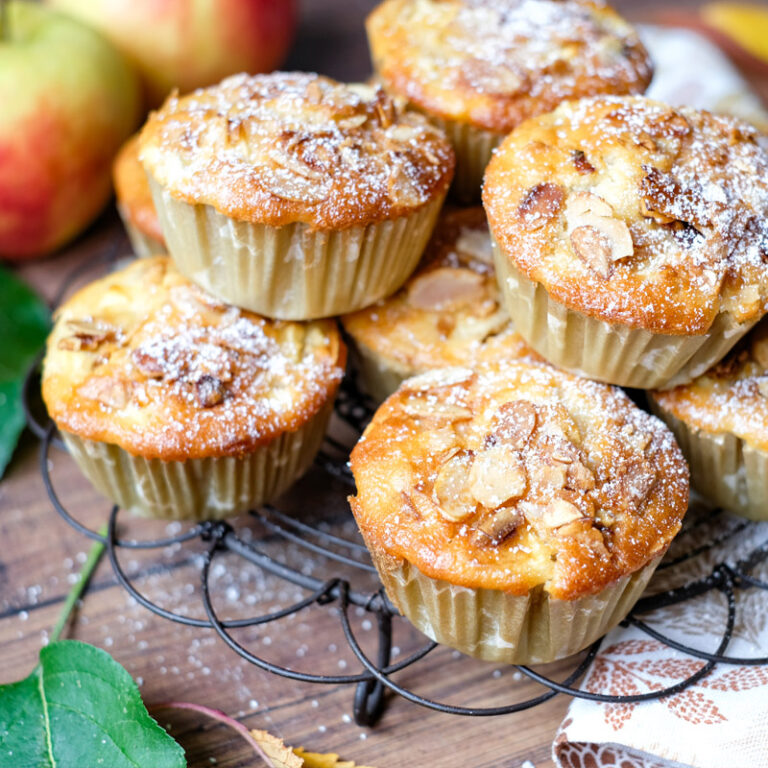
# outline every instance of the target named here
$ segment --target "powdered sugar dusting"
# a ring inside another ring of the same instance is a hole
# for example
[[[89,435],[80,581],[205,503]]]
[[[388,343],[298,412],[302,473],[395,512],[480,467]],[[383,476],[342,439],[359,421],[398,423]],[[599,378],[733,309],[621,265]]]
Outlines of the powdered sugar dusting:
[[[336,329],[331,322],[307,323],[273,322],[246,311],[224,305],[182,277],[164,257],[139,262],[88,287],[62,307],[52,341],[45,374],[53,386],[61,380],[72,401],[63,407],[64,426],[97,439],[106,439],[141,455],[184,458],[236,454],[301,426],[333,396],[343,373],[343,355]],[[73,317],[85,317],[120,328],[120,332],[88,350],[72,351],[64,344]],[[62,408],[55,400],[48,407]]]
[[[352,509],[367,535],[393,554],[407,559],[428,575],[467,586],[506,589],[518,594],[540,583],[559,597],[594,593],[623,574],[640,568],[669,544],[686,510],[688,494],[688,470],[670,431],[658,420],[637,408],[619,389],[568,374],[529,360],[479,365],[469,376],[466,369],[451,369],[406,381],[377,413],[351,458],[359,495]]]
[[[651,77],[651,65],[634,30],[605,5],[581,0],[442,0],[390,0],[373,14],[369,26],[374,59],[386,84],[427,110],[458,119],[466,119],[462,111],[467,109],[469,119],[492,131],[505,132],[527,117],[546,112],[565,99],[604,93],[629,93],[642,91]]]
[[[719,311],[728,311],[738,324],[760,317],[768,307],[768,154],[758,145],[756,131],[738,120],[636,98],[603,98],[568,104],[513,133],[490,166],[485,199],[494,236],[528,276],[540,282],[562,303],[591,315],[663,332],[693,334],[706,332]],[[543,183],[559,185],[565,202],[544,226],[533,229],[515,213],[529,190]],[[593,257],[598,247],[617,250],[618,226],[629,229],[631,247],[612,263],[583,257],[578,248],[586,248]],[[588,211],[577,221],[563,221],[575,198],[588,195],[606,208],[598,218]],[[576,238],[578,225],[593,233],[585,247]],[[586,173],[578,166],[586,161],[592,169]]]
[[[271,223],[305,220],[323,228],[365,223],[416,208],[431,200],[436,190],[442,191],[451,180],[453,154],[444,136],[419,115],[408,114],[379,87],[341,84],[319,75],[275,73],[268,75],[231,77],[214,87],[199,90],[187,96],[170,98],[159,112],[153,114],[141,136],[141,159],[151,175],[174,195],[192,202],[211,204],[222,213],[241,219]]]

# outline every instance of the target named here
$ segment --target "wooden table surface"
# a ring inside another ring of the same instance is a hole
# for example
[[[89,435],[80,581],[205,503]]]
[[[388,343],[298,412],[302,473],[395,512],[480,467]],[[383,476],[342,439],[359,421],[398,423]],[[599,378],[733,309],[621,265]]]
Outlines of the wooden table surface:
[[[493,768],[549,768],[551,739],[569,704],[562,695],[523,713],[491,718],[466,718],[437,713],[392,696],[380,724],[372,729],[358,727],[351,719],[353,687],[337,685],[312,685],[274,676],[236,657],[211,630],[186,628],[162,619],[137,604],[117,583],[108,562],[103,561],[67,635],[100,646],[113,655],[138,682],[150,711],[164,701],[194,701],[224,710],[251,728],[265,728],[294,745],[339,753],[348,759],[379,768],[405,766]],[[45,493],[39,473],[37,441],[26,433],[0,491],[0,682],[9,682],[29,674],[90,544],[57,516]],[[367,51],[360,26],[371,0],[306,0],[300,30],[288,68],[313,69],[349,80],[368,75]],[[424,696],[467,706],[494,706],[540,694],[543,689],[523,679],[519,672],[461,658],[446,648],[438,650],[397,678]],[[335,609],[327,607],[236,635],[250,648],[276,663],[309,671],[337,674],[359,669],[344,641]],[[145,554],[123,553],[120,561],[145,593],[168,608],[202,616],[199,594],[200,543]],[[232,618],[270,610],[302,596],[301,590],[269,576],[230,555],[215,561],[212,572],[214,601],[222,615]],[[228,729],[169,709],[154,713],[188,749],[189,766],[256,766],[259,762]],[[78,242],[54,258],[19,269],[49,299],[76,265],[92,262],[107,251],[128,252],[128,245],[112,208]],[[95,528],[105,520],[110,506],[93,491],[64,453],[52,450],[50,468],[60,496],[79,519]],[[305,501],[311,496],[331,526],[351,534],[344,486],[316,473],[300,483],[280,506],[310,520]],[[281,548],[252,519],[235,520],[236,527],[303,571],[323,577],[335,572],[316,558],[308,557],[295,547]],[[147,538],[177,531],[174,524],[126,521],[126,533]],[[374,652],[375,622],[360,609],[352,612],[356,629],[369,652]],[[394,639],[401,657],[424,639],[398,619]],[[631,17],[647,14],[650,4],[626,1],[620,4]],[[571,666],[564,663],[547,671],[561,675]]]

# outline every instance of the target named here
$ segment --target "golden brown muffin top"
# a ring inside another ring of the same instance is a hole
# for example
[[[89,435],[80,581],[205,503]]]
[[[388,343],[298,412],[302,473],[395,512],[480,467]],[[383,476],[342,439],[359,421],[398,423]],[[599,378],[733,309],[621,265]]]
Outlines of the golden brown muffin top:
[[[570,600],[597,592],[663,553],[678,530],[688,503],[688,469],[670,431],[660,421],[637,408],[621,390],[561,372],[543,363],[518,361],[484,363],[474,368],[443,368],[409,379],[381,406],[352,453],[351,464],[358,491],[349,502],[368,545],[409,561],[426,575],[466,587],[499,589],[520,595],[540,585],[554,598]]]
[[[164,239],[159,220],[151,194],[146,172],[139,161],[139,137],[136,133],[120,149],[113,163],[113,178],[118,205],[131,224],[144,234],[162,243]]]
[[[412,371],[422,371],[441,366],[470,365],[479,360],[513,358],[523,354],[534,354],[513,329],[512,323],[500,302],[486,217],[482,207],[447,210],[441,216],[418,269],[398,293],[371,306],[342,318],[343,327],[354,339],[379,355]]]
[[[333,321],[305,323],[274,321],[221,303],[180,275],[166,256],[138,260],[128,267],[89,284],[60,307],[48,342],[43,374],[43,399],[57,427],[86,439],[116,444],[133,455],[168,460],[244,455],[284,433],[300,429],[334,396],[343,373],[346,351]]]
[[[649,394],[661,407],[693,429],[715,434],[731,434],[743,440],[751,447],[768,452],[768,324],[764,321],[721,362],[689,384],[666,391],[656,391]]]
[[[237,75],[183,97],[171,96],[159,111],[152,113],[140,137],[140,159],[149,174],[175,198],[194,204],[208,204],[230,218],[278,226],[302,221],[318,229],[340,229],[394,218],[416,211],[446,190],[452,178],[455,156],[444,135],[420,115],[408,113],[379,87],[360,84],[345,85],[320,75],[299,73],[274,73],[267,75]]]
[[[543,285],[551,297],[568,307],[592,317],[660,333],[693,335],[706,333],[719,312],[726,311],[739,323],[757,320],[768,308],[768,154],[758,145],[756,131],[738,120],[684,108],[675,108],[637,96],[568,102],[550,114],[527,121],[505,139],[486,171],[483,198],[492,233],[503,253],[525,276]]]
[[[386,87],[422,110],[442,118],[468,123],[496,133],[507,133],[525,119],[549,111],[565,100],[601,94],[642,93],[650,82],[652,69],[648,55],[633,28],[604,3],[585,0],[386,0],[368,16],[367,27],[374,65]]]

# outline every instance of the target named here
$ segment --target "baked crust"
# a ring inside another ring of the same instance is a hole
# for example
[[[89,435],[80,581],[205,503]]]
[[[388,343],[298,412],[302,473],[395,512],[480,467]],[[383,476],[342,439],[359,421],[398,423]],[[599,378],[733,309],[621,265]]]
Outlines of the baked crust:
[[[252,313],[222,304],[180,275],[166,256],[140,260],[83,288],[59,308],[47,346],[42,383],[44,403],[59,428],[87,439],[115,444],[133,455],[170,461],[244,455],[305,424],[334,397],[343,373],[346,351],[333,321],[305,323],[270,321]]]
[[[113,163],[113,179],[117,201],[128,221],[142,233],[163,244],[164,238],[149,186],[146,174],[139,160],[139,137],[136,133],[120,149]]]
[[[687,506],[689,485],[687,466],[669,430],[659,420],[635,407],[621,390],[561,372],[543,363],[518,361],[482,364],[475,369],[444,368],[410,379],[381,406],[350,457],[358,492],[349,502],[369,548],[408,561],[428,576],[465,587],[497,589],[520,596],[541,585],[553,598],[569,600],[596,593],[623,576],[634,572],[665,551],[679,527]]]
[[[443,213],[417,270],[398,293],[367,308],[344,316],[341,323],[353,339],[398,369],[417,373],[438,367],[473,364],[482,360],[514,358],[524,354],[534,354],[514,330],[510,319],[500,302],[486,217],[482,207],[448,210]]]
[[[588,316],[654,332],[678,335],[704,335],[719,312],[727,312],[740,324],[757,321],[768,308],[768,154],[757,144],[757,131],[736,119],[685,108],[675,108],[640,97],[611,97],[564,104],[552,113],[527,121],[506,138],[486,170],[483,199],[493,236],[501,248],[500,258],[507,258],[530,279],[540,283],[557,302]]]
[[[374,65],[384,85],[419,109],[444,119],[466,122],[489,131],[504,134],[529,117],[550,111],[564,100],[604,94],[642,93],[651,80],[652,68],[648,55],[633,28],[604,3],[578,0],[386,0],[369,15],[366,24]]]
[[[274,73],[267,75],[237,75],[183,97],[172,95],[158,111],[152,113],[140,136],[140,159],[149,174],[174,197],[192,204],[207,204],[230,218],[276,226],[303,222],[319,230],[339,229],[397,218],[419,209],[447,190],[453,176],[454,154],[444,134],[419,115],[408,113],[378,86],[345,85],[320,75],[299,73]]]
[[[764,320],[723,361],[689,384],[665,391],[650,392],[649,396],[665,411],[670,413],[691,428],[713,434],[732,434],[754,448],[768,452],[768,323]]]

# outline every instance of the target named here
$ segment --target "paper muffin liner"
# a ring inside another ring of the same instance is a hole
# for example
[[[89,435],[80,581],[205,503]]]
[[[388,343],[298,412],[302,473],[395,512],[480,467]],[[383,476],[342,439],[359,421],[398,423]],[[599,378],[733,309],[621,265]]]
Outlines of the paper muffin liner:
[[[257,506],[279,496],[310,466],[321,445],[333,405],[332,400],[320,412],[294,432],[285,432],[267,444],[242,457],[223,457],[168,461],[135,456],[115,445],[90,440],[62,431],[62,437],[75,461],[85,475],[98,490],[123,509],[144,517],[180,520],[199,521],[224,518]]]
[[[497,274],[504,302],[517,330],[534,350],[555,365],[586,377],[621,386],[648,389],[664,389],[687,383],[720,361],[734,345],[757,321],[738,325],[728,313],[719,313],[706,334],[691,336],[662,334],[596,319],[569,309],[550,297],[543,286],[520,273],[494,241],[493,247]]]
[[[371,554],[389,598],[415,627],[432,639],[468,655],[488,661],[517,664],[539,664],[565,658],[587,647],[614,627],[626,616],[642,594],[661,557],[657,557],[635,573],[626,576],[596,594],[569,601],[551,598],[541,587],[521,596],[491,589],[462,587],[427,576],[410,563],[382,552],[375,547],[369,547]]]
[[[491,159],[493,151],[501,142],[506,134],[493,132],[466,123],[440,118],[424,112],[431,122],[442,129],[446,134],[455,151],[456,163],[454,178],[451,188],[451,195],[460,201],[467,204],[479,202],[481,197],[481,188],[486,167]]]
[[[118,203],[117,208],[132,247],[133,251],[137,257],[146,258],[156,255],[161,255],[166,253],[165,244],[157,239],[146,234],[133,224],[122,205]]]
[[[710,501],[728,511],[756,521],[768,521],[768,453],[752,446],[732,433],[713,433],[693,427],[663,408],[651,395],[649,401],[652,411],[667,424],[672,431],[689,465],[693,487]]]
[[[175,199],[150,177],[150,185],[169,252],[180,272],[203,288],[226,302],[271,318],[291,320],[305,320],[330,317],[363,308],[399,289],[416,267],[433,229],[445,195],[440,195],[411,214],[393,219],[341,230],[314,230],[304,222],[278,227],[232,220],[206,205],[192,205]]]
[[[379,404],[399,388],[402,382],[423,371],[406,367],[395,361],[384,357],[350,335],[350,347],[353,363],[359,375],[359,383],[364,392]]]

